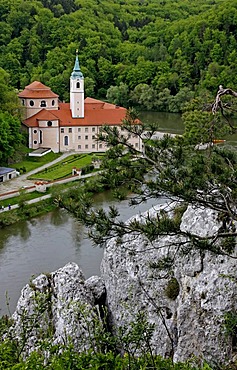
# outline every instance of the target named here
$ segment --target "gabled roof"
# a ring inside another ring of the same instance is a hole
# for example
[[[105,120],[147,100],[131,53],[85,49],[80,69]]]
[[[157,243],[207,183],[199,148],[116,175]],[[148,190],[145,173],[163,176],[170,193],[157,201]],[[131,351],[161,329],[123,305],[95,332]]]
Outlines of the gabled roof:
[[[39,112],[24,121],[24,124],[29,127],[37,127],[40,120],[53,120],[58,119],[60,127],[87,126],[115,125],[120,125],[125,117],[127,110],[124,108],[98,100],[90,98],[86,98],[84,108],[84,118],[72,118],[70,107],[70,103],[59,103],[59,110],[49,110],[43,109]]]
[[[59,96],[58,95],[51,91],[51,89],[40,82],[39,81],[35,81],[30,84],[31,85],[26,86],[24,90],[17,95],[21,98],[33,98],[31,99],[40,98],[38,99],[47,98],[56,98]]]
[[[60,119],[54,113],[59,111],[55,110],[49,110],[43,109],[31,117],[22,122],[28,127],[37,127],[39,126],[38,121],[43,121],[41,120],[47,121],[51,121]]]

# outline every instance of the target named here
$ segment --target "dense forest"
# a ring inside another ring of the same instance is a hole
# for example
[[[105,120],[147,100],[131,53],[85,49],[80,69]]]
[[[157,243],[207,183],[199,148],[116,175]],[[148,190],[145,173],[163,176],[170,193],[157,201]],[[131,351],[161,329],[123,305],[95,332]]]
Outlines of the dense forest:
[[[15,89],[22,89],[33,80],[38,80],[49,86],[59,95],[61,100],[67,101],[69,97],[69,79],[75,56],[75,49],[79,50],[80,65],[85,77],[86,95],[109,100],[125,106],[135,105],[144,109],[177,112],[182,111],[183,104],[195,96],[214,96],[219,84],[233,88],[237,86],[236,59],[237,51],[237,2],[233,0],[147,0],[0,0],[0,74],[8,73],[7,83]]]
[[[237,83],[237,67],[236,63],[237,47],[237,4],[235,0],[156,0],[5,0],[0,0],[0,131],[0,162],[7,163],[13,157],[23,138],[19,133],[21,117],[21,110],[18,104],[16,93],[34,80],[40,81],[48,86],[59,95],[61,101],[69,101],[69,79],[74,63],[76,50],[78,49],[80,65],[85,78],[86,95],[105,100],[127,107],[134,106],[142,110],[152,110],[172,112],[182,112],[192,109],[200,109],[202,104],[212,102],[219,85],[236,89]],[[200,122],[199,115],[194,121]],[[191,102],[187,108],[187,102]]]

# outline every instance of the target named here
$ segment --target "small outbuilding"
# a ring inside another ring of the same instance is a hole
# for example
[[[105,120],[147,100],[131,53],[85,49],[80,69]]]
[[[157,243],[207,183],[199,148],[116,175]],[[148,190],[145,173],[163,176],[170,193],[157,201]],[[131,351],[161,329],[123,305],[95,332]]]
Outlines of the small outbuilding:
[[[0,183],[3,182],[7,181],[16,177],[17,176],[17,172],[16,169],[4,167],[0,167]]]

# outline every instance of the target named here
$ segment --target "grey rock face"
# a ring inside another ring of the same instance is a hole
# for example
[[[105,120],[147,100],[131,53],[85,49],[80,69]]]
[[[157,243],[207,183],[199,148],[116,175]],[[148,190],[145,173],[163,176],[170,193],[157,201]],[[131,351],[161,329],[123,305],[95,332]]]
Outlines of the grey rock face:
[[[50,338],[54,344],[61,344],[72,343],[76,349],[83,351],[91,348],[94,344],[93,331],[89,330],[92,325],[93,328],[93,321],[99,319],[96,304],[104,295],[104,285],[100,277],[94,277],[94,281],[97,285],[97,289],[93,288],[93,279],[86,281],[82,272],[75,263],[70,263],[48,275],[42,274],[36,278],[28,285],[23,288],[15,313],[13,314],[14,324],[12,328],[13,333],[24,346],[24,353],[27,354],[40,346],[41,341],[46,338]],[[22,341],[25,336],[26,342]]]
[[[224,255],[218,256],[212,253],[193,249],[184,255],[180,253],[179,244],[189,247],[189,239],[182,233],[188,233],[201,237],[213,236],[222,226],[217,217],[217,213],[209,209],[199,209],[189,206],[183,215],[180,227],[181,235],[162,236],[151,243],[139,234],[127,234],[119,246],[113,238],[107,244],[101,266],[101,278],[95,277],[85,280],[82,272],[75,263],[69,263],[64,267],[48,275],[42,274],[23,289],[13,318],[15,323],[12,328],[14,335],[20,339],[25,332],[27,338],[24,350],[26,354],[38,347],[44,338],[50,337],[54,343],[72,343],[80,351],[86,350],[95,346],[93,328],[94,320],[100,321],[98,303],[107,305],[112,330],[117,334],[122,326],[126,332],[139,314],[144,313],[149,324],[155,327],[150,343],[153,353],[171,357],[176,361],[183,361],[195,355],[199,360],[206,359],[214,363],[226,362],[233,354],[231,339],[226,337],[223,329],[224,313],[237,311],[236,288],[237,277],[235,260]],[[176,203],[168,206],[158,206],[148,211],[151,219],[161,212],[166,212],[172,218]],[[159,268],[165,257],[166,262],[173,260],[171,269]],[[147,213],[135,216],[136,220],[145,220]],[[134,350],[132,340],[127,348]]]
[[[126,235],[121,246],[117,245],[115,240],[111,240],[106,247],[101,267],[101,273],[105,283],[107,294],[107,303],[111,316],[112,324],[115,330],[123,324],[129,325],[134,319],[136,313],[145,312],[149,323],[154,324],[154,333],[151,340],[152,352],[167,356],[172,356],[175,361],[183,361],[192,356],[220,363],[231,357],[232,352],[231,341],[223,334],[223,314],[237,309],[236,294],[236,285],[237,277],[235,260],[225,256],[218,256],[208,252],[202,253],[196,249],[182,257],[177,251],[178,243],[188,241],[183,236],[161,237],[151,244],[144,237],[133,235]],[[209,209],[196,209],[189,206],[183,215],[180,230],[204,237],[216,234],[221,225],[217,218],[217,213]],[[174,258],[171,275],[167,275],[167,270],[158,270],[157,265],[163,257]],[[154,209],[150,211],[150,217],[155,216],[158,210]],[[172,282],[176,283],[176,291],[172,293]]]

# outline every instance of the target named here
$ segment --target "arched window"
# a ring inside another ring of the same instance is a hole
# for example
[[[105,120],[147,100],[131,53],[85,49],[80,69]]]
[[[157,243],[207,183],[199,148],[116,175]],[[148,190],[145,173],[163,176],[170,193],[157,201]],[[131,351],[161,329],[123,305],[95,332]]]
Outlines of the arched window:
[[[52,106],[56,105],[55,104],[55,100],[52,100]]]
[[[22,104],[24,107],[25,103],[25,100],[23,98],[22,100]]]
[[[29,104],[31,105],[29,106],[34,106],[34,101],[32,100],[30,100]]]
[[[68,136],[65,136],[64,139],[64,145],[67,146],[69,145],[69,140]]]
[[[40,106],[41,107],[46,107],[46,101],[44,100],[42,100]]]
[[[80,88],[80,82],[77,82],[76,84],[76,88]]]

